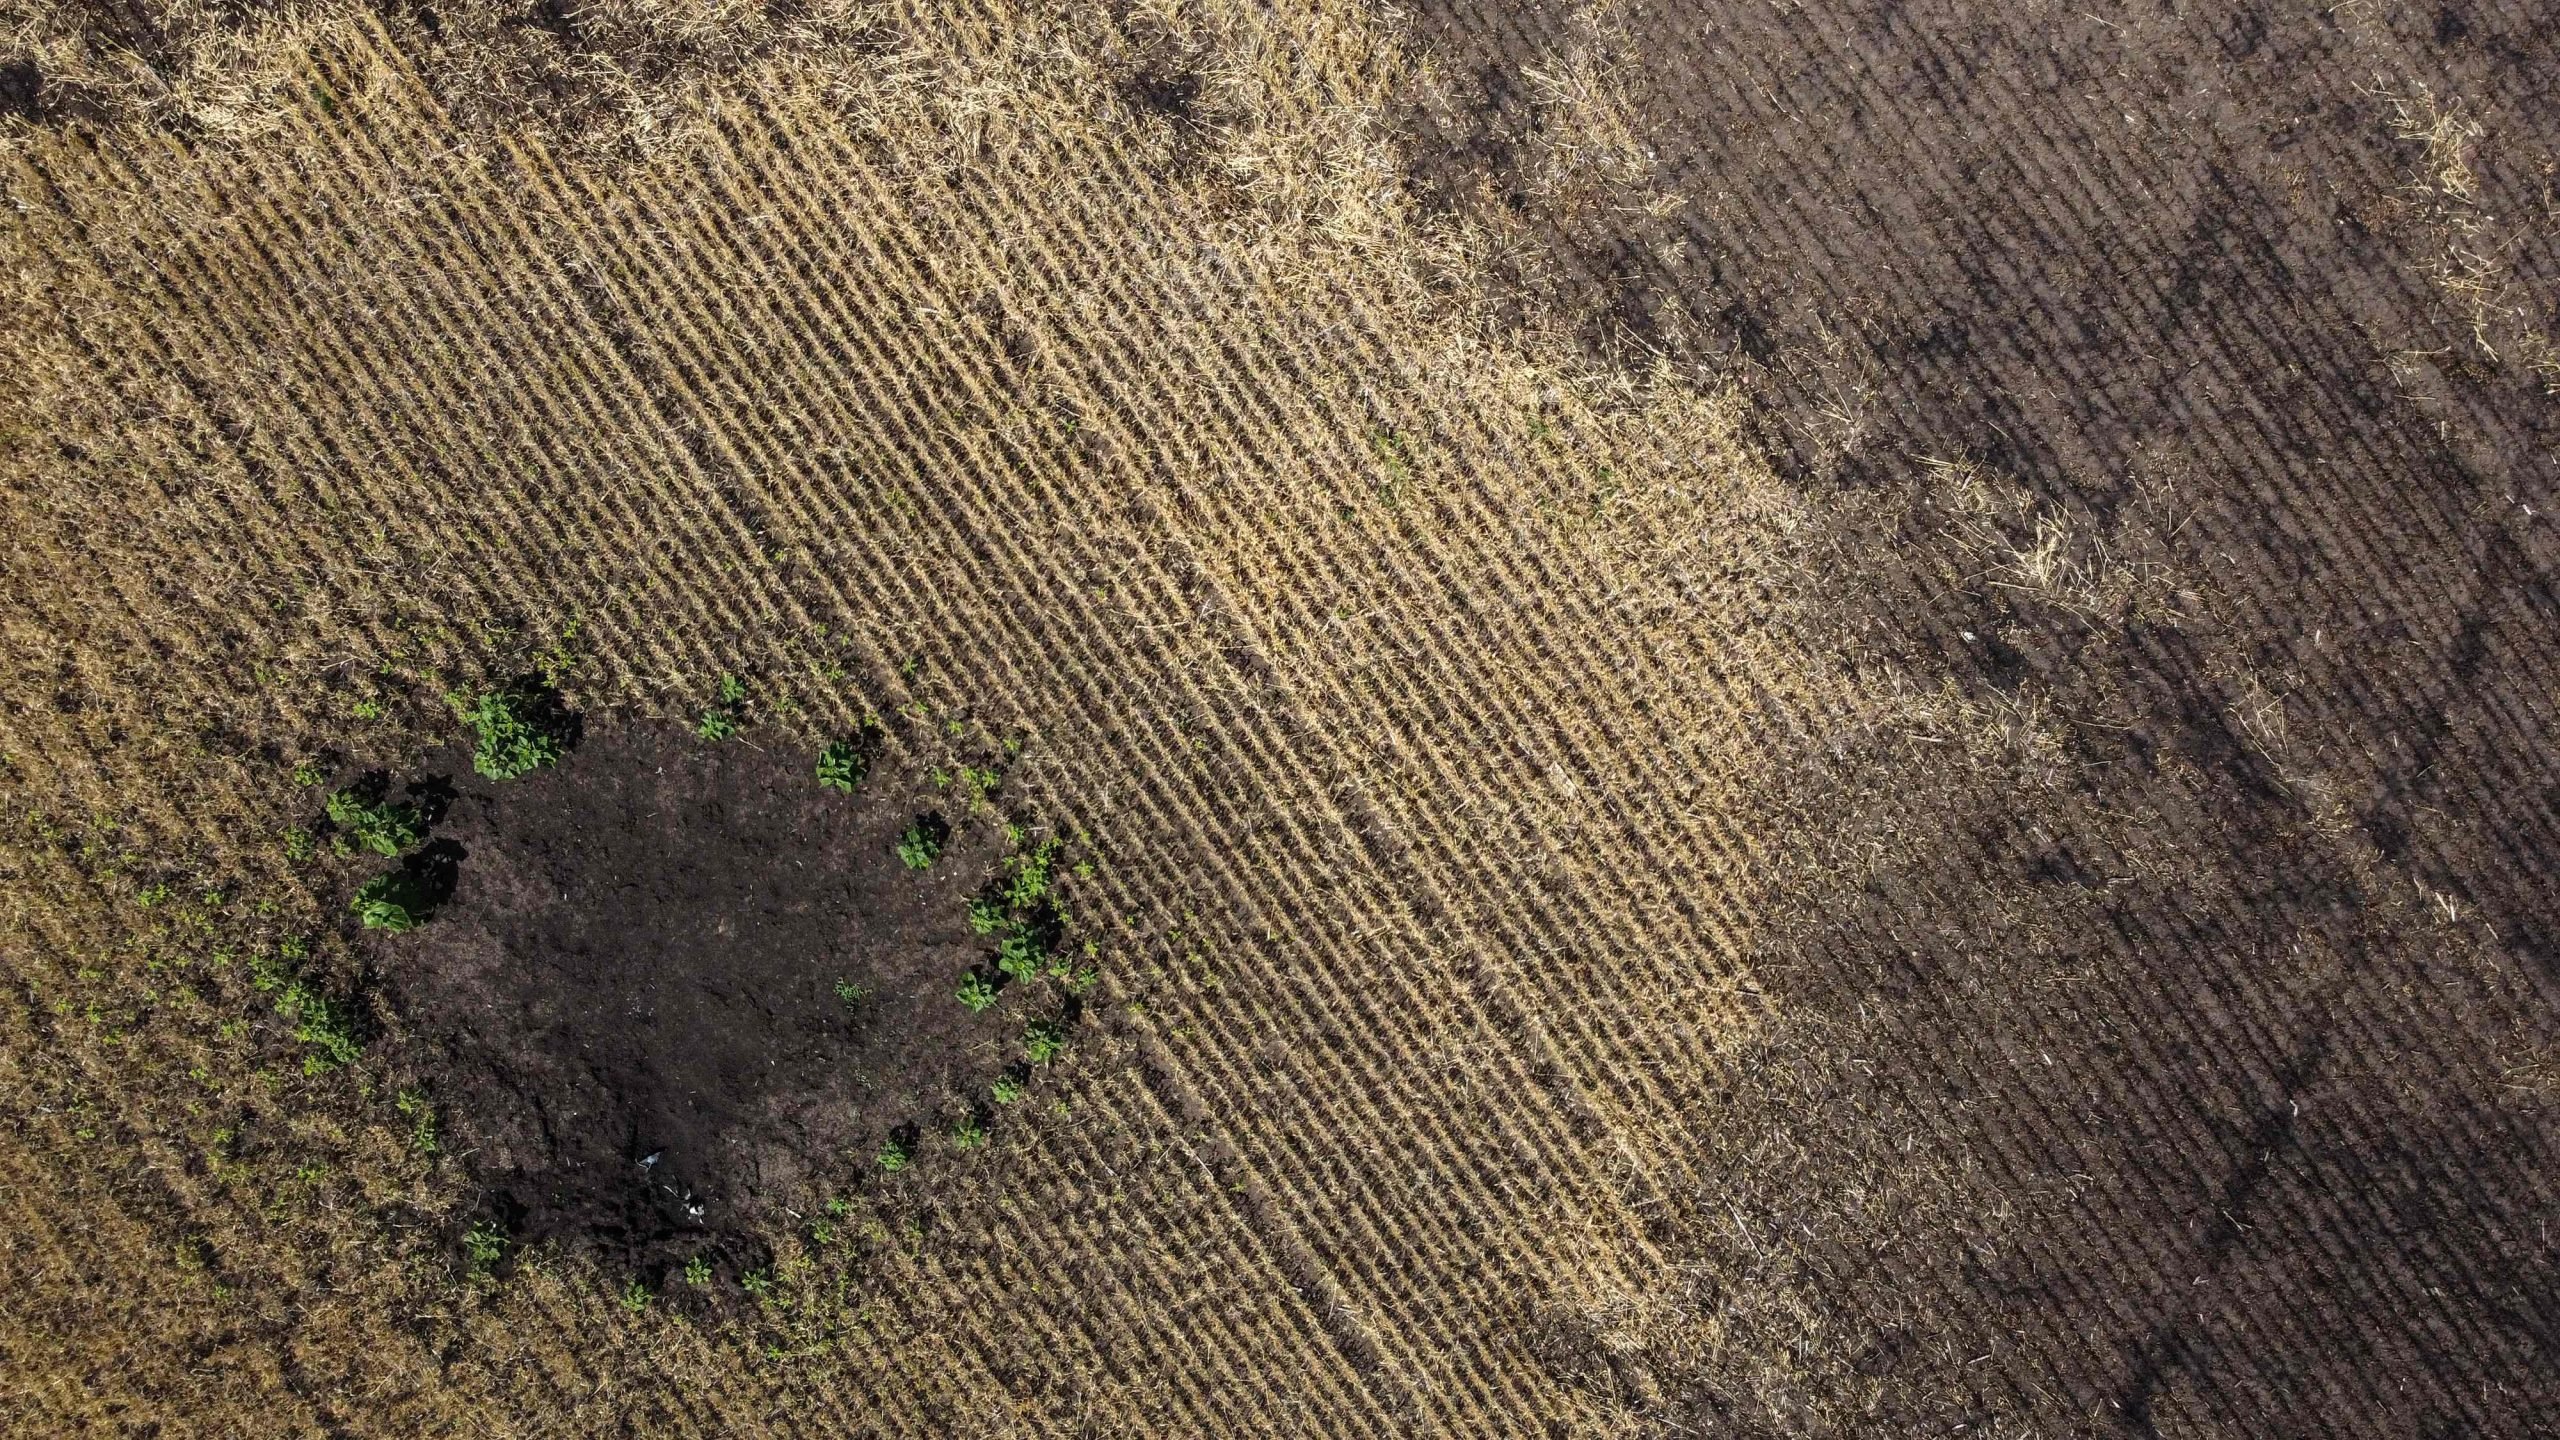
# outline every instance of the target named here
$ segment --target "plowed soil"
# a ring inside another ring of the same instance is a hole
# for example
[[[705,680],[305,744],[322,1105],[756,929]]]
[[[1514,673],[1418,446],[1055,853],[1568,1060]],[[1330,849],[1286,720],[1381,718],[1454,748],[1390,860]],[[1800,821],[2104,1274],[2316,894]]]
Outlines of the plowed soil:
[[[1445,208],[1518,231],[1516,304],[1565,310],[1593,349],[1631,364],[1667,352],[1739,378],[1780,467],[1839,515],[1839,644],[2013,719],[2039,753],[1993,768],[1937,736],[1831,766],[1804,789],[1810,833],[1845,826],[1859,885],[1818,900],[1756,972],[1784,1009],[1826,1017],[1865,1073],[1855,1092],[1965,1173],[1902,1193],[1931,1217],[1881,1250],[1845,1195],[1894,1186],[1890,1150],[1856,1147],[1764,1201],[1771,1225],[1834,1218],[1807,1250],[1836,1352],[1802,1396],[1883,1433],[2530,1434],[2552,1423],[2560,1269],[2548,1239],[2560,1154],[2547,1099],[2560,996],[2560,791],[2551,783],[2560,682],[2560,367],[2560,14],[2543,5],[2309,9],[1620,4],[1587,11],[1434,1],[1418,23],[1442,81],[1419,105],[1414,174]],[[1609,194],[1554,182],[1551,171],[1593,130],[1567,79],[1604,72],[1642,153]],[[1726,1422],[1787,1433],[1812,1417],[1759,1421],[1718,1397]]]

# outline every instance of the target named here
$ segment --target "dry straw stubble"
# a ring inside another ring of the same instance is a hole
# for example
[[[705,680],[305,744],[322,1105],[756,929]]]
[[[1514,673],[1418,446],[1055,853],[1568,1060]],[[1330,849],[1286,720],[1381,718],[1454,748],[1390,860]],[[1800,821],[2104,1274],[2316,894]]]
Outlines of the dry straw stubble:
[[[105,1170],[186,1171],[172,1068],[202,1022],[145,1009],[139,1043],[27,1018],[10,1045],[137,1138],[140,1161],[79,1151],[55,1125],[21,1190],[60,1170],[112,1221],[43,1270],[60,1335],[16,1334],[13,1357],[64,1378],[42,1402],[61,1417],[203,1415],[208,1389],[308,1424],[721,1431],[776,1404],[922,1434],[1106,1428],[1182,1433],[1505,1431],[1522,1415],[1624,1428],[1642,1397],[1573,1382],[1549,1339],[1669,1311],[1655,1211],[1694,1186],[1699,1087],[1753,1022],[1743,954],[1758,884],[1749,818],[1772,748],[1845,702],[1781,624],[1794,513],[1740,444],[1729,398],[1595,377],[1480,323],[1464,235],[1427,235],[1405,204],[1384,124],[1398,53],[1367,12],[1207,6],[1128,14],[987,7],[872,17],[860,45],[769,46],[652,90],[644,144],[597,147],[467,123],[436,43],[405,23],[311,21],[270,127],[185,147],[148,128],[16,133],[8,517],[15,532],[7,746],[17,809],[116,818],[123,841],[293,892],[258,846],[291,804],[279,761],[333,744],[359,682],[405,698],[545,645],[574,647],[573,690],[590,707],[673,712],[728,669],[784,675],[812,734],[905,709],[1032,738],[1021,786],[1108,847],[1102,884],[1126,954],[1103,998],[1108,1028],[1057,1112],[939,1203],[932,1241],[843,1256],[787,1247],[784,1318],[697,1328],[660,1309],[627,1314],[573,1256],[486,1295],[440,1289],[430,1245],[378,1236],[378,1111],[314,1082],[244,1108],[274,1165],[309,1154],[357,1179],[278,1220],[311,1239],[289,1265],[273,1228],[234,1223],[230,1193],[176,1184],[135,1200]],[[114,949],[122,895],[30,845],[16,913],[54,939],[10,951],[26,994],[72,994],[76,949]],[[269,1297],[240,1320],[150,1264],[145,1234],[169,1223],[220,1232],[226,1290]],[[263,1065],[253,1046],[201,1044],[221,1102]],[[414,703],[376,743],[395,751],[432,738],[433,707]],[[94,1306],[101,1284],[172,1300],[147,1321]],[[242,1361],[209,1382],[184,1357],[227,1343]],[[428,1173],[420,1213],[452,1214],[451,1172]],[[612,1383],[647,1372],[674,1378],[650,1397]]]

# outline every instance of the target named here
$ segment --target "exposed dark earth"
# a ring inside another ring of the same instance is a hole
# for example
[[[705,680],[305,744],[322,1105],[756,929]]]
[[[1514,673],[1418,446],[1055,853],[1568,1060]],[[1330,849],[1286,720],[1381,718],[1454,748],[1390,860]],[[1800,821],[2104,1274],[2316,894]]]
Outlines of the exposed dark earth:
[[[1701,1272],[1760,1276],[1758,1291],[1714,1298],[1727,1339],[1804,1356],[1788,1374],[1668,1353],[1582,1367],[1715,1434],[2546,1435],[2560,1415],[2560,1259],[2549,1241],[2560,1154],[2549,1056],[2560,1052],[2560,792],[2552,784],[2560,652],[2560,203],[2560,12],[2546,2],[2389,6],[1430,2],[1414,18],[1434,80],[1418,87],[1410,171],[1425,202],[1490,227],[1516,314],[1562,321],[1599,357],[1643,373],[1664,360],[1748,395],[1770,457],[1828,528],[1836,652],[2007,738],[1995,754],[1965,752],[1932,727],[1844,738],[1802,770],[1789,890],[1811,898],[1753,966],[1791,1025],[1716,1131],[1806,1137],[1798,1169],[1739,1154],[1694,1226]],[[1734,1237],[1752,1229],[1804,1238],[1783,1267]],[[1755,1337],[1751,1308],[1781,1291],[1806,1308]],[[1607,145],[1608,96],[1628,122],[1628,144]]]
[[[643,1260],[708,1233],[745,1234],[755,1221],[874,1172],[880,1146],[967,1114],[1006,1062],[999,1011],[975,1018],[953,996],[984,948],[963,917],[997,841],[986,826],[959,825],[940,863],[911,871],[892,852],[900,831],[935,798],[903,795],[877,777],[852,796],[819,787],[807,752],[734,740],[713,744],[659,728],[594,731],[559,767],[497,784],[472,775],[466,754],[445,754],[430,770],[453,785],[435,843],[461,850],[451,898],[421,930],[370,941],[388,1006],[434,1061],[436,1094],[492,1212],[521,1240],[556,1238]]]

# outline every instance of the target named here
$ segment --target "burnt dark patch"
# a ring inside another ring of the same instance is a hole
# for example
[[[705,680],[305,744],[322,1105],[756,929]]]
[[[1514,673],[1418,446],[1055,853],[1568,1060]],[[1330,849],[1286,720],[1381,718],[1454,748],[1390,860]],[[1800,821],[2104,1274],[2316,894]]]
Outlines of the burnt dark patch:
[[[966,899],[984,874],[988,839],[964,828],[934,868],[911,872],[892,853],[917,799],[879,784],[849,797],[818,786],[808,754],[625,728],[594,740],[557,768],[499,785],[472,776],[462,756],[436,768],[462,778],[421,792],[435,802],[450,882],[432,923],[410,934],[369,939],[382,993],[446,1107],[487,1214],[510,1216],[514,1241],[558,1240],[646,1274],[707,1245],[751,1244],[769,1222],[879,1173],[873,1160],[884,1141],[967,1112],[1005,1063],[1003,1022],[971,1016],[952,991],[981,948],[964,921]]]
[[[43,74],[31,60],[20,59],[0,62],[0,118],[45,119]]]
[[[1198,74],[1186,71],[1150,68],[1133,75],[1120,84],[1119,93],[1123,101],[1136,110],[1187,126],[1197,123],[1197,110],[1204,86]]]

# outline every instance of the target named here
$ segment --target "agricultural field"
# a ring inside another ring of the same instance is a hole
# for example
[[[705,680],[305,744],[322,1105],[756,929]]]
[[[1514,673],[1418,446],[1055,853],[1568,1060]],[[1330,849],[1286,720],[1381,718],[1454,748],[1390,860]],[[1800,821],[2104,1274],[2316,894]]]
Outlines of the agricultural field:
[[[35,1436],[2519,1436],[2560,1431],[2560,534],[2560,11],[2547,4],[2300,7],[1475,0],[348,5],[0,4],[0,1434]]]

